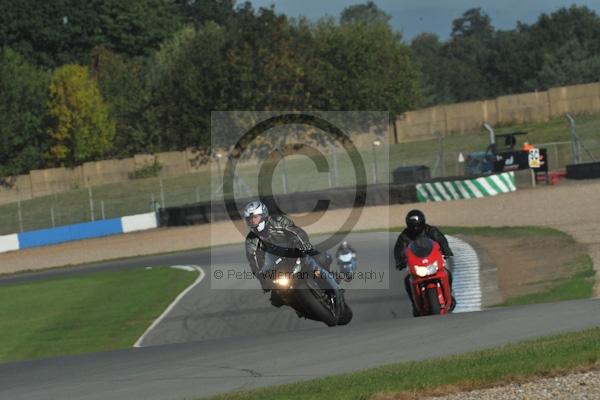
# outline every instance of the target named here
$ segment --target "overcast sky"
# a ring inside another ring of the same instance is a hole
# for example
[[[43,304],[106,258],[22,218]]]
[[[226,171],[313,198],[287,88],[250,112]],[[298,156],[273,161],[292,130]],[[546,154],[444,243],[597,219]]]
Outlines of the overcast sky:
[[[423,31],[437,33],[443,40],[449,36],[451,28],[451,22],[469,8],[480,7],[491,17],[493,25],[498,29],[513,29],[518,21],[533,23],[542,12],[549,13],[561,7],[574,4],[585,5],[600,14],[600,0],[503,0],[487,1],[453,0],[373,0],[379,7],[392,16],[391,23],[395,29],[403,32],[405,38],[409,40]],[[359,0],[250,0],[255,7],[268,6],[274,3],[276,11],[292,16],[302,15],[314,20],[327,15],[337,17],[346,6],[367,2]]]

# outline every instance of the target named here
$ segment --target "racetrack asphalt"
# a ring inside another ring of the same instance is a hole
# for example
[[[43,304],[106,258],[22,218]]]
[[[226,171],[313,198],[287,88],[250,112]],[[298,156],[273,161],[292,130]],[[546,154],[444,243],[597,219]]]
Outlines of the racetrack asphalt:
[[[583,329],[600,325],[600,300],[585,300],[494,309],[480,312],[447,315],[443,317],[401,318],[355,323],[343,327],[327,328],[316,327],[274,334],[263,334],[139,348],[53,359],[0,364],[0,398],[29,400],[62,398],[83,399],[170,399],[193,398],[226,392],[305,380],[340,373],[354,371],[391,363],[424,359],[462,353],[546,335]]]
[[[506,308],[438,317],[412,318],[402,286],[402,275],[389,267],[392,236],[387,233],[360,233],[348,237],[359,253],[359,268],[389,273],[389,289],[347,290],[348,298],[356,317],[348,326],[329,328],[320,323],[300,319],[288,309],[274,309],[255,281],[236,283],[249,289],[220,289],[212,274],[215,267],[235,268],[245,264],[242,246],[219,247],[211,251],[192,251],[91,265],[75,269],[58,270],[0,278],[0,285],[97,271],[181,264],[194,264],[206,268],[207,277],[193,292],[198,294],[181,307],[148,335],[143,344],[153,346],[111,352],[0,364],[0,398],[21,399],[73,398],[84,399],[171,399],[190,398],[297,381],[368,368],[390,363],[423,359],[477,350],[520,340],[600,325],[600,300],[590,300]]]

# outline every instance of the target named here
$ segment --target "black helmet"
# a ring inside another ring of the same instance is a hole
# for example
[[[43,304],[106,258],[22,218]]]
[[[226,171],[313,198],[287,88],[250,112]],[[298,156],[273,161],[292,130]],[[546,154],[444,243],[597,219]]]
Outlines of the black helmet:
[[[245,206],[243,212],[245,221],[251,230],[256,233],[261,232],[265,227],[269,213],[266,205],[259,201],[252,201]]]
[[[410,210],[406,216],[406,225],[409,231],[416,233],[420,233],[424,230],[426,222],[425,215],[421,211],[417,209],[412,209],[414,210]]]

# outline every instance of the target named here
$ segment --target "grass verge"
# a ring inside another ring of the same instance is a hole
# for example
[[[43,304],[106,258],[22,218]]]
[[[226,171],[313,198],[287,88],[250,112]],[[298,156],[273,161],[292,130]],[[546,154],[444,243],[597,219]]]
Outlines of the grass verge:
[[[447,234],[461,234],[475,236],[521,238],[533,237],[551,237],[559,239],[560,246],[567,252],[572,251],[575,257],[561,268],[572,273],[566,278],[551,279],[547,282],[546,289],[542,291],[508,299],[496,306],[507,306],[572,300],[589,298],[593,297],[593,289],[595,281],[595,273],[591,257],[586,254],[578,254],[575,247],[576,243],[573,237],[559,230],[545,227],[524,226],[522,227],[470,227],[466,228],[460,227],[447,227],[442,230]]]
[[[580,255],[572,262],[565,267],[575,272],[567,279],[563,279],[551,281],[550,287],[544,291],[538,293],[534,293],[517,297],[511,298],[497,305],[500,306],[507,306],[551,302],[590,298],[593,296],[593,291],[595,280],[595,273],[592,260],[589,255]]]
[[[518,237],[534,236],[541,237],[554,237],[559,239],[565,244],[572,244],[576,243],[573,237],[562,231],[553,228],[533,226],[505,227],[494,227],[487,226],[483,227],[445,227],[441,228],[444,233],[450,235],[461,234],[475,236],[500,237],[507,237],[511,238]]]
[[[354,399],[361,400],[381,398],[390,399],[416,399],[431,394],[439,395],[457,391],[470,390],[515,381],[519,381],[557,374],[578,368],[582,369],[600,367],[600,327],[588,330],[522,342],[497,348],[455,356],[408,363],[395,364],[359,372],[339,375],[304,382],[211,397],[214,400],[244,400],[259,399],[263,400]]]
[[[0,293],[0,320],[2,324],[0,331],[0,362],[118,349],[130,347],[176,296],[196,279],[197,274],[169,268],[155,268],[93,273],[83,276],[53,279],[31,283],[2,286]]]

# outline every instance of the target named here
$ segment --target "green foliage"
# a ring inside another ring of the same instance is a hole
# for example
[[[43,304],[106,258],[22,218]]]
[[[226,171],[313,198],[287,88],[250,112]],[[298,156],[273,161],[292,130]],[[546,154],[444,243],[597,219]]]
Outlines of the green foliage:
[[[555,53],[545,55],[543,66],[536,79],[531,80],[527,82],[527,86],[534,88],[545,88],[591,82],[600,79],[600,55],[586,48],[579,42],[575,40],[571,40],[561,47],[557,49]]]
[[[177,13],[178,9],[172,1],[158,0],[90,0],[86,1],[72,0],[50,0],[46,1],[28,0],[0,0],[0,42],[12,47],[40,65],[53,67],[68,63],[87,64],[90,51],[97,46],[102,45],[118,53],[133,56],[148,55],[159,46],[162,41],[178,28],[182,19]]]
[[[143,166],[136,169],[132,172],[128,174],[129,179],[141,179],[153,177],[157,177],[162,169],[161,164],[156,157],[152,163],[148,163]]]
[[[340,25],[349,25],[357,23],[374,24],[380,24],[378,23],[388,24],[391,18],[391,16],[382,10],[372,1],[368,1],[367,3],[354,5],[345,8],[340,15]]]
[[[41,153],[47,146],[47,138],[44,131],[44,121],[46,114],[46,96],[50,75],[25,61],[22,56],[8,48],[2,48],[0,52],[0,177],[20,174],[42,166]]]
[[[191,24],[197,26],[201,26],[206,22],[211,21],[221,25],[227,24],[233,17],[235,12],[234,8],[235,4],[235,0],[204,0],[200,1],[180,0],[175,0],[179,13],[186,24]]]
[[[423,75],[422,81],[425,95],[423,105],[427,105],[490,98],[506,94],[519,93],[570,84],[598,81],[600,62],[597,55],[600,50],[600,17],[585,6],[562,7],[551,14],[542,14],[535,23],[530,25],[519,23],[514,30],[496,31],[491,24],[490,18],[479,9],[470,9],[454,21],[450,40],[444,43],[434,40],[431,35],[424,34],[414,39],[411,44],[414,56],[422,69]]]
[[[494,29],[491,24],[491,20],[489,16],[479,8],[473,8],[464,12],[462,16],[453,21],[451,34],[452,38],[467,37],[475,37],[479,39],[490,39],[494,31]]]
[[[419,97],[418,70],[411,61],[408,47],[402,43],[401,36],[384,23],[376,22],[369,23],[357,22],[350,25],[339,25],[329,20],[313,25],[303,20],[291,21],[269,9],[254,10],[248,2],[238,9],[228,24],[220,26],[210,21],[196,28],[186,27],[164,43],[156,55],[152,74],[154,82],[150,107],[153,118],[147,130],[160,132],[161,149],[179,149],[190,146],[201,147],[210,145],[210,110],[384,110],[396,114],[415,106]]]
[[[326,99],[328,108],[334,110],[385,110],[395,114],[411,109],[417,104],[420,95],[419,86],[419,73],[416,66],[410,59],[410,51],[402,42],[400,34],[392,31],[387,25],[382,23],[371,24],[359,23],[339,26],[325,20],[315,27],[314,44],[317,51],[315,58],[320,61],[312,72],[313,77],[330,97]]]
[[[229,109],[223,101],[228,95],[235,102],[232,92],[233,82],[228,81],[229,74],[226,68],[233,68],[225,61],[225,32],[224,28],[212,22],[208,22],[197,31],[193,30],[184,31],[163,46],[155,57],[154,80],[152,87],[152,98],[149,104],[150,119],[145,128],[150,132],[155,132],[160,141],[159,147],[164,150],[180,149],[188,147],[208,147],[210,139],[210,110]]]
[[[124,2],[115,0],[77,0],[19,1],[0,0],[0,42],[22,55],[2,55],[0,107],[13,111],[0,113],[3,142],[0,146],[0,176],[55,165],[72,165],[102,157],[119,157],[194,147],[206,151],[211,146],[210,113],[214,110],[388,110],[393,121],[395,115],[417,107],[489,98],[568,84],[596,81],[600,75],[600,18],[586,7],[573,6],[540,16],[534,24],[518,24],[514,30],[497,31],[481,8],[470,9],[453,21],[451,37],[445,43],[433,34],[421,34],[407,46],[389,24],[390,17],[372,1],[348,7],[341,13],[338,24],[332,17],[315,23],[278,14],[273,7],[255,10],[249,1],[236,6],[234,0],[133,0]],[[88,65],[107,107],[100,104],[95,113],[91,104],[100,100],[89,100],[87,108],[97,119],[76,122],[108,127],[95,133],[86,130],[60,131],[57,123],[72,124],[56,104],[57,93],[52,93],[50,119],[40,105],[42,90],[47,88],[48,74],[28,64],[25,59],[47,68],[71,64]],[[211,139],[226,140],[228,133],[224,132]],[[49,130],[53,137],[39,133]]]
[[[107,154],[112,147],[115,134],[115,124],[110,120],[108,109],[101,96],[96,83],[90,76],[87,68],[76,65],[65,65],[55,70],[53,74],[49,89],[48,112],[53,121],[48,131],[51,143],[47,156],[48,160],[52,165],[73,166],[85,161],[93,160]]]
[[[144,126],[147,116],[147,105],[150,100],[149,79],[149,62],[143,58],[127,59],[103,47],[97,47],[92,50],[91,57],[91,72],[96,80],[102,96],[109,107],[109,112],[112,120],[116,121],[116,132],[113,149],[111,156],[123,157],[141,153],[151,153],[159,150],[157,144],[160,140],[151,136]]]

